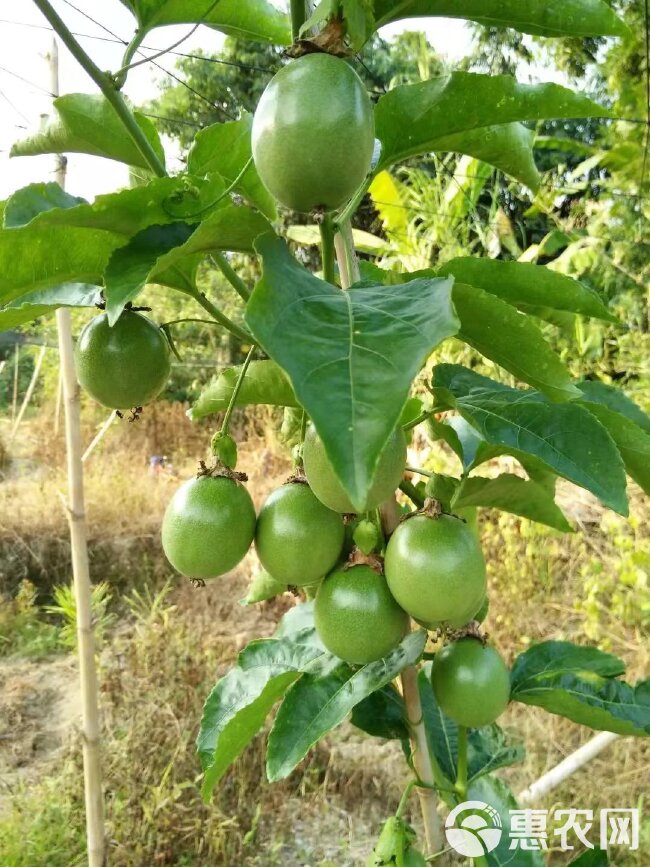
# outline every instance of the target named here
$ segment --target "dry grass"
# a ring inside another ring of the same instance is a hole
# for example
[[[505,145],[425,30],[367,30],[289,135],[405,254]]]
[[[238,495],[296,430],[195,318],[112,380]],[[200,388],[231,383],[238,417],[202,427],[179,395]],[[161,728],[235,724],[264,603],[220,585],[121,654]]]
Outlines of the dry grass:
[[[122,867],[235,865],[352,867],[362,863],[382,816],[395,807],[405,773],[396,744],[379,745],[344,726],[318,748],[288,782],[271,787],[264,780],[263,738],[258,739],[229,772],[209,808],[198,797],[198,769],[193,747],[203,699],[238,651],[251,637],[270,634],[289,597],[248,610],[239,606],[253,563],[252,553],[234,574],[199,591],[175,578],[159,552],[160,514],[179,479],[147,475],[148,455],[169,454],[179,478],[189,476],[209,440],[210,425],[190,426],[180,407],[159,407],[136,426],[124,423],[112,429],[87,466],[88,515],[93,575],[112,584],[123,620],[100,656],[108,827],[111,840],[110,864]],[[635,496],[633,524],[617,523],[593,504],[566,492],[585,533],[567,537],[506,516],[483,519],[483,540],[490,565],[491,609],[486,626],[509,660],[534,641],[547,638],[597,641],[626,660],[631,680],[648,673],[649,650],[641,619],[625,615],[617,573],[631,546],[649,552],[648,504]],[[67,527],[59,496],[63,484],[61,440],[30,424],[18,448],[22,475],[0,483],[0,592],[10,592],[27,576],[46,593],[51,585],[68,579]],[[68,867],[84,860],[78,742],[74,739],[47,769],[46,778],[32,794],[17,783],[33,781],[29,771],[13,781],[15,842],[19,852],[26,834],[35,848],[4,862],[10,867]],[[635,806],[642,799],[650,770],[650,749],[640,740],[623,739],[545,799],[542,805],[598,809],[602,806]],[[502,723],[528,746],[526,763],[505,772],[515,792],[521,790],[592,735],[588,730],[534,708],[514,705]],[[290,465],[262,426],[246,429],[240,460],[257,503],[287,475]],[[586,576],[596,560],[613,579],[599,591],[597,614],[582,605]],[[173,591],[158,606],[125,604],[134,588],[148,587],[153,595],[170,578]],[[643,850],[615,862],[622,867],[646,867],[650,830],[646,824]],[[44,855],[37,845],[55,840],[61,849]],[[102,416],[86,417],[87,440]],[[567,854],[555,856],[557,865],[568,862]],[[25,736],[38,737],[30,727]]]

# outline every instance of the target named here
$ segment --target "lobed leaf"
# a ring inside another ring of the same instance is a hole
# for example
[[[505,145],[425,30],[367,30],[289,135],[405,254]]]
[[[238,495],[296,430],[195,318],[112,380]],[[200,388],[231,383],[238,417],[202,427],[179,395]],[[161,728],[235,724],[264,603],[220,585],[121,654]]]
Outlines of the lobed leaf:
[[[387,23],[405,18],[425,16],[438,16],[471,20],[488,27],[507,27],[532,35],[556,37],[561,36],[579,37],[625,35],[628,31],[627,27],[604,0],[546,0],[534,3],[522,3],[517,0],[411,0],[405,3],[396,3],[392,0],[376,0],[375,6],[376,28],[380,27]]]
[[[467,257],[459,257],[448,262],[436,272],[441,276],[452,274],[457,281],[477,287],[497,296],[523,312],[546,318],[545,312],[549,309],[579,314],[612,322],[618,321],[607,309],[600,297],[591,289],[572,278],[541,266],[526,263]]]
[[[534,481],[524,479],[512,474],[503,473],[495,478],[476,476],[465,478],[452,502],[452,508],[479,507],[499,509],[554,528],[563,532],[572,532],[572,528],[555,502],[552,494],[546,488]]]
[[[259,405],[263,404],[276,406],[299,407],[295,394],[283,370],[272,360],[261,360],[250,363],[237,396],[236,405],[240,406]],[[240,372],[241,366],[224,369],[206,385],[188,414],[192,421],[223,411],[227,408]]]
[[[439,141],[450,135],[458,136],[457,143],[462,142],[461,134],[481,128],[488,137],[495,125],[534,120],[581,117],[607,117],[611,112],[582,95],[556,84],[522,85],[509,75],[490,75],[462,72],[452,72],[424,82],[396,87],[380,98],[375,110],[376,133],[382,147],[377,171],[410,157],[439,150]]]
[[[591,647],[582,647],[561,641],[548,641],[532,646],[516,659],[511,672],[511,696],[513,700],[542,707],[551,713],[557,714],[594,729],[615,732],[622,735],[650,736],[650,681],[640,682],[635,688],[616,678],[624,673],[624,664],[616,657]]]
[[[252,122],[252,115],[247,112],[243,112],[240,120],[214,124],[198,132],[188,155],[188,171],[195,176],[204,176],[217,172],[229,186],[235,182],[245,168],[245,172],[239,179],[234,189],[271,220],[277,219],[277,211],[274,199],[261,182],[254,164],[249,162],[252,158],[251,134]]]
[[[289,17],[266,0],[183,0],[121,0],[137,17],[140,29],[146,32],[158,27],[174,24],[184,24],[203,23],[226,34],[241,39],[287,45],[292,42]]]
[[[285,778],[299,764],[311,747],[329,731],[340,724],[358,703],[375,691],[389,684],[405,666],[415,663],[422,653],[426,639],[426,631],[419,630],[408,635],[397,648],[385,657],[355,670],[343,662],[325,673],[319,671],[307,673],[289,689],[277,714],[269,739],[267,755],[267,778],[272,782]]]
[[[538,392],[510,388],[458,365],[444,364],[435,368],[433,384],[437,399],[455,409],[476,428],[486,444],[518,457],[531,455],[555,473],[592,492],[606,505],[622,514],[627,514],[624,465],[614,442],[603,426],[583,407],[573,401],[554,405]]]
[[[84,153],[102,157],[146,169],[151,167],[135,143],[112,106],[102,94],[67,94],[53,100],[53,117],[42,130],[14,144],[9,156],[29,156],[52,153]],[[165,155],[157,132],[151,121],[136,110],[133,117],[164,165]]]
[[[309,273],[290,254],[285,244],[274,236],[265,235],[255,245],[264,262],[263,278],[257,285],[247,307],[246,320],[259,344],[287,373],[298,400],[313,421],[334,468],[353,503],[361,503],[371,485],[378,457],[401,415],[412,380],[433,348],[458,329],[451,301],[451,279],[423,279],[393,287],[359,284],[344,292]]]

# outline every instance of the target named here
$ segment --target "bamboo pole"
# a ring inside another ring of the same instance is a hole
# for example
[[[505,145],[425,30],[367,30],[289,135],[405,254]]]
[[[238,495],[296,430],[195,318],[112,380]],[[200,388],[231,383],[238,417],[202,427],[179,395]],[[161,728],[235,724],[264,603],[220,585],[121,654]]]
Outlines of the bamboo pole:
[[[9,439],[10,443],[13,440],[21,423],[26,410],[28,407],[34,392],[35,388],[44,358],[47,347],[41,346],[33,371],[32,376],[24,397],[19,411],[14,420]]]
[[[560,784],[594,758],[621,736],[611,732],[600,732],[567,757],[556,766],[546,773],[530,786],[519,794],[517,799],[520,804],[527,805],[537,801]]]
[[[79,390],[75,373],[70,311],[64,307],[56,310],[61,373],[62,377],[68,480],[68,498],[67,509],[69,522],[74,593],[76,606],[79,668],[82,702],[82,739],[88,867],[103,867],[106,857],[100,755],[100,734],[97,675],[96,671],[85,511]],[[50,56],[51,92],[55,95],[59,93],[58,65],[58,44],[54,38]],[[66,167],[64,158],[58,157],[56,177],[59,184],[64,187]]]
[[[11,417],[12,421],[12,428],[15,421],[17,406],[18,395],[19,373],[20,345],[17,343],[15,347],[14,360],[13,388],[12,403],[12,413]]]
[[[85,463],[99,444],[117,417],[117,411],[113,410],[109,416],[108,416],[91,442],[83,454],[81,459],[82,463]]]
[[[60,430],[60,420],[63,395],[63,380],[61,370],[59,369],[55,407],[54,428],[54,434],[55,438],[58,437]]]

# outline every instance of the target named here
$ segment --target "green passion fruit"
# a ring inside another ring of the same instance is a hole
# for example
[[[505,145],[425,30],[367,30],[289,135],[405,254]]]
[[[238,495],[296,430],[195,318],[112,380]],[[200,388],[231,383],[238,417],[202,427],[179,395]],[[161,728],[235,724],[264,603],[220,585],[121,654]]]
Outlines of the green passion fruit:
[[[171,369],[169,345],[161,329],[150,320],[136,311],[125,310],[113,326],[109,326],[107,314],[102,314],[92,319],[82,330],[75,348],[75,358],[78,380],[83,389],[97,401],[107,407],[115,409],[127,409],[146,404],[158,395],[166,384]]]
[[[303,459],[305,475],[314,493],[323,504],[332,510],[343,513],[357,512],[337,476],[326,453],[324,445],[314,428],[310,426],[307,431],[303,448]],[[402,429],[397,427],[393,432],[379,458],[373,482],[361,511],[368,511],[377,507],[394,493],[402,478],[406,461],[406,440]]]
[[[391,592],[401,607],[420,623],[432,627],[445,623],[458,627],[470,621],[482,606],[486,591],[486,574],[484,558],[476,535],[461,519],[450,515],[429,516],[425,514],[418,514],[403,521],[393,533],[387,547],[385,561],[385,574]]]
[[[275,198],[287,207],[300,212],[308,212],[316,209],[333,210],[349,200],[369,171],[374,145],[374,123],[372,106],[361,79],[346,61],[325,53],[313,53],[292,61],[278,72],[264,91],[254,115],[252,130],[252,149],[255,166],[263,183]]]
[[[233,479],[223,476],[203,476],[187,481],[176,491],[165,512],[162,527],[162,541],[164,552],[172,566],[184,576],[195,579],[207,579],[219,576],[231,570],[242,560],[249,548],[254,537],[256,518],[253,502],[245,487]]]
[[[367,565],[359,564],[346,569],[336,570],[326,577],[319,587],[315,601],[315,624],[318,635],[325,646],[330,652],[348,663],[362,665],[384,657],[399,644],[409,628],[409,617],[398,605],[390,593],[384,576]]]
[[[305,586],[316,583],[334,567],[340,557],[345,537],[345,528],[341,515],[327,508],[313,493],[308,485],[299,482],[286,484],[276,490],[267,498],[258,515],[255,542],[256,551],[264,569],[276,579],[290,585]]]
[[[493,723],[503,712],[507,706],[510,695],[510,683],[509,670],[501,656],[493,647],[485,646],[477,638],[467,637],[447,645],[435,654],[431,672],[432,685],[436,699],[445,714],[459,724],[468,727],[479,727]]]

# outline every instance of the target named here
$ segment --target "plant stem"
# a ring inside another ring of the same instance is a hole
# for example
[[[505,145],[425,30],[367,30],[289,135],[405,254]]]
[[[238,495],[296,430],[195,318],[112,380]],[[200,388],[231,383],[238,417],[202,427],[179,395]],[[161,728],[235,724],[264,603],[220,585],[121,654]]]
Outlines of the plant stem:
[[[343,239],[348,268],[350,283],[354,283],[360,280],[360,275],[359,264],[355,249],[352,227],[350,221],[346,221],[343,223],[338,223],[338,235]]]
[[[403,431],[408,431],[414,428],[420,424],[426,421],[439,410],[432,409],[424,412],[414,419],[402,426]]]
[[[140,152],[146,163],[157,176],[161,177],[166,176],[166,169],[142,130],[138,125],[133,114],[108,74],[100,70],[76,40],[68,28],[48,0],[34,0],[35,4],[45,17],[71,53],[100,89],[115,111]]]
[[[420,475],[430,478],[433,478],[435,475],[435,473],[418,468],[412,467],[408,465],[405,467],[405,471]]]
[[[423,720],[423,714],[417,681],[418,673],[416,666],[407,666],[401,673],[402,690],[413,749],[413,764],[419,778],[429,786],[433,787],[435,783],[428,742]],[[434,852],[442,848],[442,832],[440,820],[436,809],[437,800],[434,788],[419,787],[418,792],[424,825],[428,851]]]
[[[457,772],[455,788],[461,801],[466,800],[467,794],[468,761],[467,750],[467,728],[464,726],[459,726],[458,731],[458,751]]]
[[[295,42],[299,37],[300,30],[306,19],[307,15],[306,0],[290,0],[292,38]]]
[[[228,434],[229,426],[232,414],[234,410],[238,396],[252,358],[257,348],[254,343],[250,349],[242,366],[230,398],[229,403],[224,416],[220,432],[223,434]]]
[[[412,793],[413,789],[417,784],[416,780],[411,780],[407,785],[403,793],[399,803],[395,814],[396,818],[401,818],[403,814],[409,799]]]
[[[335,233],[334,226],[331,214],[325,214],[320,224],[321,246],[322,261],[323,279],[330,284],[335,284]]]
[[[219,252],[214,252],[210,257],[213,262],[219,269],[226,279],[240,296],[244,302],[248,301],[251,295],[249,288],[240,276],[234,270],[223,253]]]
[[[417,507],[421,509],[424,505],[424,498],[408,480],[404,479],[399,486],[401,491],[406,494]]]
[[[122,61],[122,66],[113,76],[116,88],[120,89],[124,86],[129,71],[132,65],[131,62],[135,54],[138,50],[147,32],[138,28],[135,32],[125,51]],[[147,62],[151,58],[147,58],[133,65]]]
[[[254,342],[252,335],[247,331],[236,324],[224,314],[214,305],[209,300],[204,293],[197,291],[189,294],[219,323],[244,343],[253,344]]]
[[[356,212],[367,192],[375,176],[375,172],[371,172],[366,178],[342,211],[338,215],[335,220],[335,224],[338,228],[350,221],[352,217]]]

